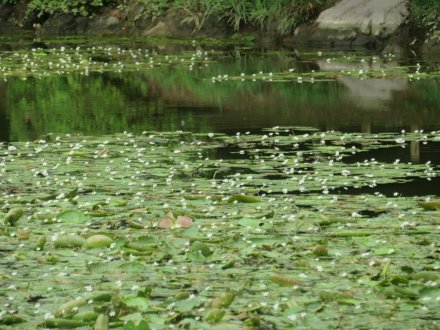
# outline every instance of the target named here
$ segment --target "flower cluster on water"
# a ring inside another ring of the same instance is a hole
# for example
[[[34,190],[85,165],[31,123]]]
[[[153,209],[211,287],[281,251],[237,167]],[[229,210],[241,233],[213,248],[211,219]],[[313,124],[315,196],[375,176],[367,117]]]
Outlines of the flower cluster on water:
[[[129,133],[100,137],[52,134],[33,142],[0,144],[0,183],[3,188],[0,203],[4,219],[0,230],[3,253],[0,295],[8,299],[0,308],[0,324],[17,324],[30,328],[38,326],[55,327],[91,326],[106,317],[112,327],[121,328],[130,322],[160,329],[175,327],[208,328],[217,322],[219,327],[241,327],[259,324],[269,328],[310,328],[311,323],[323,328],[337,326],[357,328],[369,321],[372,327],[393,326],[395,318],[413,327],[436,326],[435,316],[440,306],[437,253],[440,229],[440,204],[436,196],[406,197],[399,193],[398,186],[416,179],[432,182],[438,180],[439,166],[430,162],[407,162],[399,159],[389,162],[369,157],[359,161],[364,152],[406,147],[412,143],[440,143],[440,132],[407,132],[379,134],[323,132],[292,127],[274,127],[259,135],[248,132],[233,135],[180,132],[147,132],[137,135]],[[396,194],[387,194],[380,188],[387,184],[397,185]],[[340,313],[357,316],[340,320]],[[231,151],[226,154],[218,150],[226,147]]]
[[[160,54],[154,50],[147,48],[137,48],[137,49],[106,46],[67,47],[63,46],[61,47],[47,49],[41,48],[33,48],[30,50],[7,51],[0,54],[0,78],[6,81],[8,77],[18,76],[24,79],[31,76],[38,78],[53,75],[63,75],[71,73],[83,75],[88,75],[92,72],[120,72],[146,70],[167,66],[182,66],[191,70],[195,67],[202,67],[209,63],[208,53],[195,46],[193,51],[183,51],[179,54],[167,55]]]

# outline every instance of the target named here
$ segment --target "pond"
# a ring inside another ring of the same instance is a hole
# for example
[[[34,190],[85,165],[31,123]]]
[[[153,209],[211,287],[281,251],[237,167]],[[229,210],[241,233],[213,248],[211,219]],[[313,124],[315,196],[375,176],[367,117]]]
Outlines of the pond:
[[[44,41],[3,38],[0,55],[0,220],[0,328],[152,329],[286,329],[385,328],[438,328],[440,303],[440,67],[437,61],[354,53],[257,49],[246,43],[239,45],[207,41],[105,39],[89,40],[73,38]]]
[[[399,59],[392,56],[383,57],[343,53],[301,53],[290,51],[268,51],[236,46],[223,47],[197,44],[164,46],[126,43],[120,46],[111,43],[96,46],[92,51],[90,44],[83,45],[69,43],[63,57],[59,43],[49,42],[44,46],[59,49],[53,57],[47,49],[31,51],[42,44],[28,45],[25,50],[18,48],[14,58],[13,51],[3,53],[0,59],[0,66],[4,66],[0,76],[11,76],[0,84],[0,112],[2,128],[0,137],[2,141],[21,141],[35,139],[49,132],[65,133],[108,134],[126,131],[139,133],[145,130],[186,130],[194,132],[259,132],[264,128],[280,125],[313,127],[322,130],[335,130],[347,132],[394,132],[420,129],[431,130],[440,129],[440,100],[438,72],[439,64],[413,59]],[[89,72],[60,67],[75,61],[75,52],[79,62],[96,61]],[[358,79],[359,72],[385,72],[387,79],[372,77]],[[412,72],[430,72],[431,79],[409,78]],[[248,75],[250,79],[231,79],[243,74]],[[134,62],[140,62],[139,68],[128,68]],[[284,73],[296,74],[289,79],[280,75]],[[184,64],[174,63],[184,58],[188,61]],[[52,71],[52,76],[40,78]],[[114,67],[119,63],[127,68]],[[196,58],[194,63],[189,62],[191,57]],[[53,61],[53,67],[45,65]]]

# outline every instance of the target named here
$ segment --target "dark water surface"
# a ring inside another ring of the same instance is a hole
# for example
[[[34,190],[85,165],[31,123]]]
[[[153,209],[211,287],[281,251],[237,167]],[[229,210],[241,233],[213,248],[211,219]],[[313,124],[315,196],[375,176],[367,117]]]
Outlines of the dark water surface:
[[[378,67],[397,67],[407,63],[435,66],[439,64],[412,59],[378,58],[365,62],[353,63],[345,60],[349,54],[325,55],[315,53],[311,55],[290,51],[267,51],[236,47],[222,48],[189,44],[191,45],[152,46],[156,52],[167,54],[185,49],[205,51],[213,61],[207,66],[195,67],[192,71],[185,67],[167,67],[123,73],[111,72],[102,73],[55,75],[42,78],[29,77],[25,80],[19,77],[12,77],[0,82],[0,141],[23,141],[36,139],[49,132],[64,133],[82,133],[88,135],[98,135],[122,132],[163,131],[183,130],[197,132],[258,132],[265,128],[279,125],[286,126],[304,126],[325,130],[335,130],[353,132],[397,132],[401,130],[440,130],[440,79],[417,80],[401,79],[361,79],[345,77],[312,83],[307,82],[234,81],[224,78],[219,82],[213,82],[212,77],[238,76],[242,73],[275,72],[290,70],[307,73],[312,71],[339,72],[343,70],[360,70]],[[426,146],[412,146],[403,150],[396,148],[393,153],[388,150],[384,153],[377,151],[357,156],[368,158],[377,157],[384,161],[391,161],[398,157],[404,161],[423,162],[429,160],[440,164],[440,149],[437,143]],[[9,39],[8,49],[33,48],[28,43],[14,44]],[[47,47],[60,47],[64,42],[57,41]],[[134,47],[149,47],[135,43]]]
[[[93,74],[86,76],[53,76],[42,79],[28,78],[25,82],[19,78],[11,78],[6,82],[0,83],[0,137],[1,141],[34,139],[48,132],[96,134],[105,134],[126,131],[140,132],[144,130],[187,130],[201,132],[220,132],[253,131],[278,125],[299,126],[308,126],[324,130],[371,132],[382,132],[419,129],[432,130],[440,128],[440,82],[431,80],[413,82],[401,81],[342,81],[311,83],[224,82],[216,83],[203,79],[203,74],[189,75],[185,71],[143,72]],[[215,72],[230,72],[227,68],[229,63],[216,65]]]
[[[325,56],[304,59],[294,52],[263,52],[236,48],[222,53],[218,56],[208,47],[203,47],[214,60],[208,67],[196,68],[192,71],[185,68],[164,68],[135,72],[111,73],[92,73],[87,76],[76,74],[38,78],[13,78],[0,82],[0,141],[30,140],[50,132],[65,133],[106,134],[124,131],[139,132],[147,130],[186,130],[198,132],[233,132],[258,131],[263,128],[278,125],[308,126],[324,130],[371,132],[383,132],[420,129],[431,130],[440,129],[440,81],[432,79],[410,81],[406,79],[369,79],[343,78],[315,83],[251,81],[231,81],[211,82],[212,76],[237,75],[244,73],[282,71],[291,68],[305,73],[313,70],[336,71],[383,65],[399,66],[399,61],[378,59],[376,63],[357,64],[327,60]]]

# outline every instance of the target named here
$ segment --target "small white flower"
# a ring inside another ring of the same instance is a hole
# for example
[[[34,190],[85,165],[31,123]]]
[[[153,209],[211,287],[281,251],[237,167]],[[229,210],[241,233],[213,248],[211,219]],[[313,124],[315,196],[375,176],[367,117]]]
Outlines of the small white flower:
[[[55,318],[54,317],[54,316],[51,312],[47,312],[44,314],[44,319],[46,320]]]

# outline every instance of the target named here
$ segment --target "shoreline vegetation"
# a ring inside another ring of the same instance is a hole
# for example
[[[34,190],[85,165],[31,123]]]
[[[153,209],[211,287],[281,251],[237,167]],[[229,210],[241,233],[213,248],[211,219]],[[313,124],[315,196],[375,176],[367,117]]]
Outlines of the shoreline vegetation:
[[[276,45],[294,45],[299,43],[298,31],[302,26],[312,25],[321,12],[341,2],[341,0],[258,0],[254,1],[246,0],[77,0],[73,1],[61,0],[0,0],[0,34],[7,34],[18,29],[33,31],[38,35],[113,35],[131,36],[135,35],[154,36],[165,36],[189,38],[245,38],[256,40],[259,44]],[[440,33],[438,28],[440,21],[440,0],[412,0],[405,3],[408,13],[404,22],[390,37],[373,36],[378,40],[366,40],[362,37],[360,42],[348,41],[337,46],[356,46],[378,51],[389,50],[385,47],[389,38],[395,42],[396,37],[401,46],[417,50],[427,44],[437,52],[439,48]],[[305,40],[308,34],[306,29]]]
[[[282,0],[271,1],[265,0],[252,1],[248,0],[117,0],[78,0],[74,1],[58,0],[31,0],[27,1],[11,0],[1,0],[0,4],[15,8],[15,12],[20,11],[20,18],[25,20],[29,19],[42,23],[51,16],[61,13],[87,17],[99,15],[107,10],[118,11],[118,15],[126,19],[128,24],[135,24],[142,20],[149,20],[153,22],[163,17],[170,11],[180,11],[184,13],[183,22],[193,28],[193,32],[199,32],[212,18],[236,32],[245,27],[252,27],[255,31],[260,30],[276,31],[281,35],[292,33],[295,27],[317,17],[319,13],[337,2],[337,0],[317,0],[313,1],[303,0],[292,1]]]

